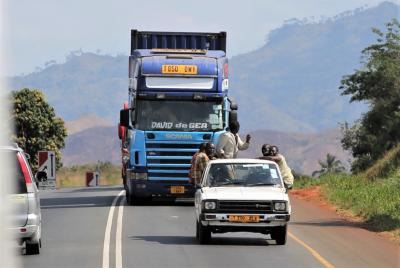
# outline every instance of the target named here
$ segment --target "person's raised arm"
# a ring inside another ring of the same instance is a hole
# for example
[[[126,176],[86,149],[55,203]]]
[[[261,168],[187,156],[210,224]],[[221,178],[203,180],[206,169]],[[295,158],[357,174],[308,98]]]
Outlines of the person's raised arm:
[[[247,135],[246,136],[246,142],[243,142],[238,134],[237,133],[238,141],[238,149],[241,150],[245,150],[249,148],[249,146],[250,138],[251,138],[249,134]]]

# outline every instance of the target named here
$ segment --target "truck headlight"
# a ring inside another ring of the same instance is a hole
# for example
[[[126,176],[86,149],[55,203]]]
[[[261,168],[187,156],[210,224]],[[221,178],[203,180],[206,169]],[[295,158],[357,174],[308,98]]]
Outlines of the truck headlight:
[[[216,209],[216,202],[214,201],[205,201],[204,204],[204,209],[207,210],[212,210]]]
[[[130,172],[130,174],[129,178],[132,180],[139,180],[137,179],[143,180],[147,180],[148,178],[147,173],[140,173]]]
[[[277,211],[286,211],[286,202],[275,202],[274,205],[274,210]]]
[[[136,173],[136,179],[147,180],[148,178],[147,173]]]

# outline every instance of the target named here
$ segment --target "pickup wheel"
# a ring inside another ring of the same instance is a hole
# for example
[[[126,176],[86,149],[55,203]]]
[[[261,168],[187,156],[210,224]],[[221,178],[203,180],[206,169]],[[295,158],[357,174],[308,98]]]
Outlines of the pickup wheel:
[[[287,240],[287,225],[279,227],[277,227],[275,228],[271,234],[271,238],[275,240],[277,245],[285,245]]]
[[[207,244],[211,239],[211,233],[210,229],[206,226],[203,226],[200,221],[197,221],[196,228],[196,237],[200,243],[201,244]]]
[[[32,243],[26,242],[26,255],[36,255],[40,253],[40,242],[34,243]]]

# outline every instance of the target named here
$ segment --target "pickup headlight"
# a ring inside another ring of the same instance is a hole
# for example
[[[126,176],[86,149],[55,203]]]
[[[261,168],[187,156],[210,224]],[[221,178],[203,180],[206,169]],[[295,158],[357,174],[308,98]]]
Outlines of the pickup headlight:
[[[275,202],[274,205],[274,210],[277,211],[286,211],[286,202]]]
[[[205,201],[204,204],[204,209],[207,210],[212,210],[216,209],[216,202],[214,201]]]

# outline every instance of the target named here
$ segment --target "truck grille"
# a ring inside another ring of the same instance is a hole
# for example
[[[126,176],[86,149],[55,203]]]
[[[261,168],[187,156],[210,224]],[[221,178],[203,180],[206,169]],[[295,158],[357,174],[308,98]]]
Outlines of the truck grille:
[[[273,205],[272,201],[219,201],[218,208],[218,212],[223,213],[272,213],[273,209]]]
[[[187,181],[190,168],[191,158],[198,150],[200,142],[184,143],[175,143],[159,141],[146,141],[146,154],[148,173],[149,179],[156,180],[172,180]]]

